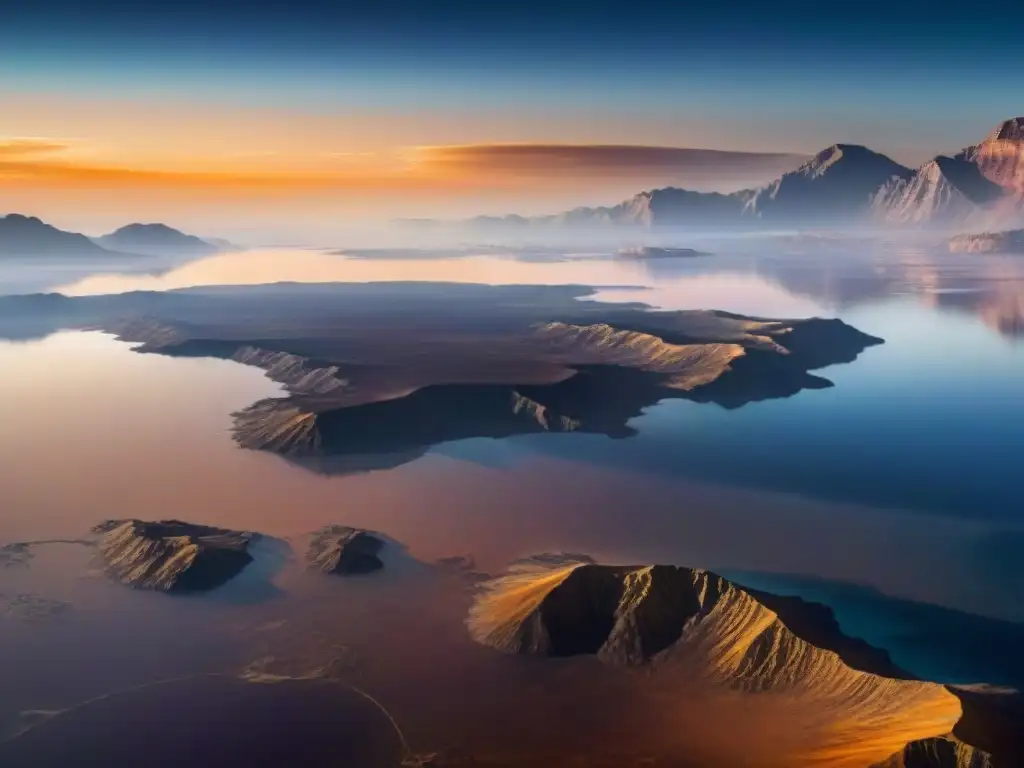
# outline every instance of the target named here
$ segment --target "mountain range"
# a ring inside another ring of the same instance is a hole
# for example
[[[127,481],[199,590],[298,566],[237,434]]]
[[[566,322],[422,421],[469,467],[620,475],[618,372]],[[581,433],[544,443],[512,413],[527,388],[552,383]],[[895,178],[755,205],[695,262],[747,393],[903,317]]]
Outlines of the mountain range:
[[[670,187],[641,192],[615,206],[578,208],[558,214],[532,217],[514,215],[477,217],[466,222],[472,228],[635,226],[788,226],[877,225],[937,227],[1011,225],[1024,221],[1024,116],[1002,122],[980,142],[950,156],[940,155],[914,170],[864,146],[837,143],[821,151],[798,168],[761,187],[727,194],[701,192]]]
[[[44,222],[38,218],[13,213],[6,216],[0,216],[0,256],[87,256],[98,257],[187,254],[192,255],[210,254],[231,246],[224,241],[207,241],[161,224],[131,224],[101,237],[91,238],[79,233],[64,231]]]

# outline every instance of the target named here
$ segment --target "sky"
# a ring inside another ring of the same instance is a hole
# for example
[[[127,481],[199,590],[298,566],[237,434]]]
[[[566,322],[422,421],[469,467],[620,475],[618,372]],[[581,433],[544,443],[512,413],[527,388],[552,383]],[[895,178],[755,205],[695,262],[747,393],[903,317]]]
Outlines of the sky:
[[[480,2],[280,2],[38,0],[5,7],[0,32],[0,210],[36,214],[73,228],[99,230],[139,218],[256,234],[397,217],[552,212],[580,205],[612,204],[641,189],[669,185],[723,192],[763,183],[834,142],[862,143],[910,166],[976,142],[1001,120],[1024,113],[1019,77],[1024,5],[998,0],[978,5],[921,3],[662,3],[597,0],[563,5],[535,0]]]

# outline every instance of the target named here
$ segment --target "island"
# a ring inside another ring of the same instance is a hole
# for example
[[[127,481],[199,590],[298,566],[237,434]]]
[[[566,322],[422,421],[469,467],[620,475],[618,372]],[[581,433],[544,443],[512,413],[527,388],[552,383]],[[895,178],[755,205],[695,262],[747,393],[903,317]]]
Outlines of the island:
[[[843,633],[829,608],[794,597],[783,597],[744,587],[707,570],[670,565],[615,566],[598,564],[590,557],[557,553],[534,556],[513,564],[507,574],[482,584],[466,622],[474,640],[508,654],[548,657],[591,655],[610,666],[647,666],[654,675],[668,676],[684,687],[704,683],[746,693],[775,695],[780,705],[790,701],[855,732],[871,730],[897,747],[892,756],[871,768],[1012,768],[1024,757],[1024,734],[1013,724],[1021,713],[1021,695],[968,690],[917,679],[897,667],[886,652]]]
[[[474,437],[498,438],[531,433],[586,432],[622,439],[635,433],[628,422],[659,401],[676,398],[733,408],[833,385],[812,370],[850,361],[881,341],[836,319],[766,320],[717,311],[656,311],[640,304],[612,304],[592,300],[593,289],[580,286],[498,286],[434,283],[373,283],[224,287],[72,298],[50,295],[0,298],[0,335],[39,333],[42,326],[102,328],[136,344],[137,353],[228,359],[258,368],[285,387],[286,395],[261,400],[235,414],[234,439],[245,448],[274,452],[309,466],[311,458],[321,472],[342,472],[392,466],[413,460],[437,444]]]
[[[94,528],[94,533],[102,534],[99,550],[106,572],[111,578],[133,588],[175,593],[205,591],[221,586],[242,571],[253,559],[247,549],[254,534],[171,520],[150,522],[130,519],[105,521]]]
[[[306,555],[307,564],[310,568],[331,574],[342,575],[366,574],[382,569],[384,565],[379,555],[385,543],[382,539],[368,532],[342,525],[330,525],[316,532],[312,535]]]

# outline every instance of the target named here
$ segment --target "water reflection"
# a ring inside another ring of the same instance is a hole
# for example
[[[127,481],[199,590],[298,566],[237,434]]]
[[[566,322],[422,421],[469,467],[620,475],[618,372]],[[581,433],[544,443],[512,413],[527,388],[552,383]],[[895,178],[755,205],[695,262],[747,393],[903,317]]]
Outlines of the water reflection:
[[[257,530],[290,542],[326,524],[344,524],[384,531],[407,546],[418,567],[372,579],[323,581],[277,560],[265,575],[275,591],[259,600],[174,600],[89,577],[88,551],[80,547],[45,548],[31,567],[0,570],[0,591],[66,601],[72,608],[52,621],[26,622],[0,617],[0,727],[23,720],[23,710],[62,709],[113,690],[171,677],[258,669],[269,678],[320,674],[355,683],[385,703],[412,746],[489,756],[493,764],[565,764],[566,754],[589,755],[598,747],[622,764],[669,755],[699,755],[705,765],[768,765],[791,766],[825,734],[794,729],[772,700],[688,694],[651,676],[605,673],[588,663],[520,664],[471,643],[463,627],[472,585],[425,564],[462,555],[482,570],[499,573],[511,559],[539,551],[585,551],[608,563],[676,563],[752,573],[835,604],[851,628],[874,626],[878,641],[943,679],[1017,680],[1021,670],[1015,654],[990,652],[1020,638],[1003,623],[892,601],[896,596],[995,618],[1024,621],[1020,599],[1019,522],[1000,512],[1012,501],[1009,465],[1024,429],[1006,405],[1024,374],[1017,351],[958,314],[937,316],[910,297],[848,318],[890,339],[855,364],[828,369],[841,386],[731,411],[689,402],[654,408],[632,422],[639,435],[626,441],[570,435],[454,442],[395,469],[338,477],[318,476],[270,455],[237,449],[229,438],[230,412],[280,391],[259,370],[226,361],[142,355],[99,333],[59,333],[33,343],[0,344],[0,486],[5,490],[0,539],[76,538],[96,522],[109,517],[180,518],[237,529]],[[168,727],[147,741],[172,747],[173,729],[217,724],[217,708],[235,707],[235,692],[184,687],[181,698],[118,697],[37,737],[61,744],[87,744],[96,737],[114,751],[129,744],[115,728],[137,717]],[[359,733],[345,748],[394,746],[354,699],[268,688],[240,704],[235,725],[286,709],[312,721],[300,745],[286,737],[265,749],[299,750],[323,745],[319,722],[341,718]],[[877,476],[888,497],[872,497],[864,478]],[[952,370],[944,357],[951,343],[964,351]],[[935,500],[944,493],[963,505],[952,513]],[[944,479],[927,500],[917,495],[937,475]],[[935,437],[945,429],[964,437],[960,446]],[[922,397],[921,370],[935,371]],[[737,747],[735,729],[750,735]]]
[[[1019,337],[1024,320],[1024,260],[1014,256],[952,254],[937,246],[927,248],[864,238],[832,239],[828,238],[780,237],[700,241],[700,246],[714,251],[712,258],[618,258],[613,249],[567,252],[563,249],[479,247],[455,250],[419,249],[356,250],[331,252],[294,249],[221,254],[184,264],[150,267],[150,274],[130,273],[95,264],[89,277],[63,282],[58,275],[36,275],[34,284],[73,295],[113,293],[134,290],[163,290],[201,285],[252,284],[285,281],[322,282],[353,282],[422,280],[500,284],[574,284],[598,286],[606,300],[639,300],[666,309],[713,308],[765,316],[830,314],[893,296],[911,294],[936,310],[973,313],[995,331],[1009,338]]]

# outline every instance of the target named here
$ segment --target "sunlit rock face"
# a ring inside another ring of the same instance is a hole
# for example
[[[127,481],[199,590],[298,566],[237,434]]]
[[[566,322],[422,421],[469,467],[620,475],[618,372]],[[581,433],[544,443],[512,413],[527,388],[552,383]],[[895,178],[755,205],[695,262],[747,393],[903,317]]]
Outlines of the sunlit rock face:
[[[1024,229],[999,232],[991,232],[959,235],[950,239],[948,246],[951,252],[970,253],[1019,253],[1024,254]]]
[[[536,339],[546,345],[539,348],[540,354],[553,354],[564,363],[574,365],[615,365],[634,368],[638,370],[672,375],[672,386],[679,389],[690,389],[715,380],[724,372],[732,361],[744,354],[744,348],[738,344],[671,344],[656,335],[617,329],[605,323],[583,326],[560,323],[548,323],[536,329]]]
[[[306,555],[307,564],[311,568],[332,574],[349,575],[370,573],[383,568],[383,563],[378,556],[384,545],[383,541],[370,533],[346,526],[334,525],[325,527],[313,534]]]
[[[899,752],[886,761],[877,764],[871,768],[994,768],[991,756],[952,737],[937,737],[912,742]]]
[[[709,571],[669,566],[618,567],[598,565],[583,557],[545,556],[516,563],[505,576],[484,584],[466,623],[475,640],[507,653],[554,657],[590,654],[612,665],[645,665],[656,675],[679,682],[681,692],[698,690],[701,684],[774,698],[780,707],[793,707],[806,721],[792,725],[830,734],[830,742],[814,754],[815,764],[851,766],[883,765],[912,742],[948,735],[961,716],[961,702],[942,685],[910,679],[893,666],[885,653],[842,635],[827,609],[792,598],[780,598],[745,589]],[[931,766],[913,761],[888,765]],[[914,761],[919,750],[915,748],[906,752]],[[971,762],[947,765],[982,766]]]
[[[1001,189],[982,175],[976,165],[963,158],[939,157],[921,167],[909,179],[895,179],[882,187],[876,195],[873,205],[883,219],[891,223],[912,224],[925,224],[935,221],[965,221],[977,212],[979,208],[1000,198],[1003,194]]]
[[[268,378],[286,385],[290,392],[323,395],[342,389],[349,383],[340,375],[339,366],[326,363],[321,364],[308,358],[285,352],[268,350],[253,346],[247,345],[240,348],[231,355],[231,359],[237,362],[258,367],[266,371]]]
[[[220,586],[241,572],[253,559],[247,549],[254,534],[193,524],[174,520],[154,522],[135,520],[112,520],[97,526],[95,532],[104,534],[98,546],[106,573],[114,579],[133,588],[169,592],[189,592],[209,590]]]
[[[1017,117],[1006,121],[995,128],[980,144],[968,147],[951,157],[940,156],[922,166],[909,179],[895,179],[882,187],[875,196],[872,207],[875,218],[891,223],[920,225],[933,224],[1004,224],[1019,221],[1024,214],[1024,117]]]
[[[1006,121],[995,128],[976,149],[975,160],[985,177],[997,184],[1019,200],[1024,198],[1024,117],[1017,117]]]

